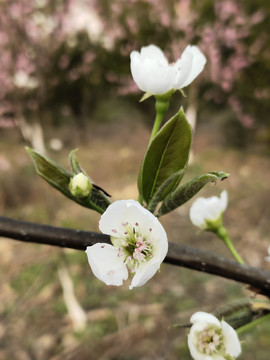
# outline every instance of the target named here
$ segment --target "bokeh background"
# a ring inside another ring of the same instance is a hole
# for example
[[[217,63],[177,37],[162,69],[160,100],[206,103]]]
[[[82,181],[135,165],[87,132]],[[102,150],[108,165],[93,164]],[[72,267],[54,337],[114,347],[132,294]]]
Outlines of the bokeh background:
[[[197,44],[208,59],[204,72],[185,90],[187,98],[175,93],[167,119],[182,105],[194,129],[192,160],[184,180],[208,171],[222,170],[232,174],[224,183],[207,186],[200,194],[204,196],[219,195],[224,188],[229,191],[229,207],[224,217],[224,222],[241,255],[248,264],[270,270],[265,258],[269,244],[270,155],[270,21],[270,2],[265,0],[247,1],[215,0],[133,0],[129,1],[105,0],[1,0],[0,5],[0,211],[2,215],[43,224],[98,231],[98,215],[70,202],[36,175],[24,146],[31,146],[68,168],[68,153],[75,148],[80,148],[77,154],[82,165],[95,182],[112,194],[112,200],[137,197],[136,178],[147,145],[154,116],[154,99],[139,103],[141,95],[129,74],[129,53],[151,43],[160,46],[172,62],[178,58],[188,43]],[[175,328],[175,324],[186,322],[191,314],[198,310],[213,311],[220,306],[253,295],[246,287],[231,281],[165,264],[157,275],[142,288],[129,291],[126,285],[120,288],[107,287],[94,278],[83,252],[55,248],[0,239],[0,358],[20,360],[100,359],[107,360],[190,359],[186,341],[186,330]],[[161,219],[171,241],[212,251],[230,257],[227,251],[212,234],[201,234],[191,225],[188,215],[190,202]],[[240,359],[269,360],[270,326],[266,322],[251,332],[242,334],[243,354]],[[68,300],[64,297],[67,287],[74,306],[81,305],[76,320],[68,313]]]

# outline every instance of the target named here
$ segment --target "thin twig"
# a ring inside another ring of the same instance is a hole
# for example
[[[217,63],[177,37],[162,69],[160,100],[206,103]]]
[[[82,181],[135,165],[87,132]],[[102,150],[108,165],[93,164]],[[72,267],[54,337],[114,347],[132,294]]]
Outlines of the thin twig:
[[[230,279],[247,284],[256,292],[270,296],[270,272],[262,269],[236,263],[234,260],[227,259],[211,253],[197,249],[174,243],[169,243],[169,250],[164,262],[171,264],[208,273]],[[0,217],[0,236],[22,241],[55,246],[80,250],[85,250],[87,246],[93,245],[98,242],[103,242],[110,243],[110,237],[106,235],[86,231],[63,228],[31,223],[17,220],[5,217]]]

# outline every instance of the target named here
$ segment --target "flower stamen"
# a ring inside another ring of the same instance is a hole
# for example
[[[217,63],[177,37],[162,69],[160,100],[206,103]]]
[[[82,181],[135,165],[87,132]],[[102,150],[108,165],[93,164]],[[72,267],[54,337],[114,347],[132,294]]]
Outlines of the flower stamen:
[[[220,329],[210,328],[211,329],[207,328],[198,334],[198,348],[200,352],[209,355],[211,355],[218,352],[219,351],[223,348],[223,338]]]
[[[130,272],[134,273],[138,267],[140,263],[148,261],[153,257],[152,250],[153,252],[153,245],[150,239],[152,229],[150,227],[148,236],[142,235],[140,228],[139,223],[135,221],[134,226],[128,222],[123,222],[122,225],[125,230],[122,237],[117,240],[118,253],[118,257],[123,257],[123,260]]]

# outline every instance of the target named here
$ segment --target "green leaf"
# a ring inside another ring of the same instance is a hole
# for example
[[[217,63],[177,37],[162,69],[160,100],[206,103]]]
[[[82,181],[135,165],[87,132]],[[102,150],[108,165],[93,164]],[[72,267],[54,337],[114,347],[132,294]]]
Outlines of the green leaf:
[[[49,159],[45,156],[34,150],[30,148],[26,147],[26,149],[31,157],[35,167],[37,173],[52,186],[61,191],[64,195],[68,196],[70,195],[69,184],[70,180],[73,176],[73,174],[63,168],[58,164],[52,160]]]
[[[104,192],[105,191],[94,184],[93,183],[93,188],[90,194],[89,201],[92,203],[90,204],[95,204],[102,211],[98,211],[95,207],[91,207],[92,209],[96,210],[101,213],[103,213],[111,203],[111,201],[107,198],[106,194],[108,193]]]
[[[26,149],[31,157],[35,167],[37,173],[52,186],[58,190],[70,199],[83,206],[98,211],[96,212],[103,213],[110,203],[106,196],[99,190],[93,188],[90,195],[85,198],[79,198],[72,195],[69,189],[69,184],[70,180],[73,176],[73,174],[63,168],[58,164],[45,156],[34,150],[30,148],[26,147]]]
[[[270,313],[270,304],[269,300],[265,299],[261,299],[245,298],[226,305],[219,308],[212,313],[220,319],[224,320],[232,326],[237,332],[239,334],[246,331],[250,331],[260,323],[268,319],[269,321]]]
[[[163,183],[175,173],[185,168],[187,163],[192,139],[192,132],[189,124],[182,109],[180,109],[178,113],[165,124],[153,139],[149,146],[144,159],[138,181],[139,190],[147,204],[153,197],[155,193]],[[174,182],[170,184],[162,195],[163,198],[177,187],[179,183],[179,179],[175,178]]]
[[[83,169],[81,168],[77,157],[75,153],[79,150],[77,149],[75,149],[70,152],[69,157],[70,165],[74,175],[81,173],[85,173]]]
[[[171,184],[175,182],[176,178],[178,182],[180,182],[185,172],[185,169],[182,169],[180,170],[171,176],[158,188],[153,197],[150,201],[148,206],[147,208],[150,212],[154,213],[155,210],[159,202],[162,200],[164,192],[165,192],[168,187],[170,187]]]
[[[255,313],[252,308],[252,305],[253,299],[250,299],[246,298],[248,299],[243,299],[232,302],[234,303],[227,304],[215,310],[213,313],[216,317],[220,319],[224,319],[227,322],[235,329],[236,329],[252,321],[253,317]]]
[[[222,172],[209,172],[209,173],[196,177],[184,184],[173,192],[168,195],[164,200],[158,212],[157,216],[161,216],[168,213],[173,210],[180,206],[189,200],[203,188],[207,183],[211,182],[215,182],[218,180],[223,180],[227,178],[229,174]]]

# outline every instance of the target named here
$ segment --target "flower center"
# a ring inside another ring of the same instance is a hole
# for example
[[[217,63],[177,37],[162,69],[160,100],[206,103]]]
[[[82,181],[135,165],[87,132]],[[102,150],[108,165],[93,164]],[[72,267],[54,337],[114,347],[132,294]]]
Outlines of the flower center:
[[[154,256],[152,254],[153,250],[153,246],[152,242],[150,238],[152,229],[149,229],[149,234],[143,234],[140,229],[139,225],[137,222],[133,225],[127,222],[123,224],[124,230],[124,236],[112,238],[112,244],[118,248],[118,256],[123,257],[124,261],[128,268],[131,272],[135,272],[138,267],[140,263],[145,262],[149,260]]]
[[[204,354],[211,355],[218,352],[222,349],[223,349],[223,341],[222,330],[217,328],[209,328],[211,329],[206,328],[201,332],[199,333],[198,340],[198,347],[200,352]]]

